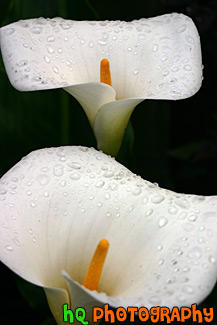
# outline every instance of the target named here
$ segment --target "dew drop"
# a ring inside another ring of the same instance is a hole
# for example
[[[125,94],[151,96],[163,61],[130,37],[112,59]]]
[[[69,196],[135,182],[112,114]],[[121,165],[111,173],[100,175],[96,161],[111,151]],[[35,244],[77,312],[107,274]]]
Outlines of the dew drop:
[[[110,199],[110,197],[111,197],[109,193],[105,193],[105,199]]]
[[[157,247],[157,248],[160,252],[163,248],[163,245],[159,244]]]
[[[185,71],[191,71],[192,69],[191,65],[185,65],[184,68]]]
[[[7,192],[7,190],[3,189],[0,190],[0,195],[5,195]]]
[[[143,205],[144,204],[147,204],[148,200],[148,197],[144,196],[142,200]]]
[[[59,72],[59,70],[56,66],[55,68],[54,66],[53,71],[58,74]]]
[[[160,259],[158,264],[161,265],[163,265],[164,261],[164,259]]]
[[[55,37],[52,35],[51,35],[47,37],[47,41],[50,42],[51,42],[55,41]]]
[[[77,170],[81,169],[81,164],[77,162],[71,162],[67,165],[70,167]]]
[[[29,30],[34,34],[40,34],[42,31],[42,27],[34,27]]]
[[[103,46],[107,44],[107,41],[104,39],[99,39],[98,42],[98,44],[103,45]]]
[[[163,61],[161,62],[166,62],[168,60],[168,56],[164,55],[165,56],[162,56],[161,60]]]
[[[211,264],[215,264],[216,262],[216,258],[212,256],[209,256],[209,261]]]
[[[143,191],[139,188],[135,188],[132,192],[133,195],[136,196],[140,195],[142,192]]]
[[[180,294],[177,298],[178,301],[182,303],[184,303],[186,300],[185,296],[181,295]]]
[[[189,207],[190,209],[190,203],[185,199],[180,199],[176,201],[175,204],[182,208],[188,209]]]
[[[189,294],[193,294],[194,292],[194,291],[193,287],[189,285],[185,285],[183,288],[183,292]]]
[[[63,174],[63,170],[64,172],[63,167],[62,165],[56,165],[53,170],[54,175],[58,177],[62,176]]]
[[[100,188],[104,186],[105,182],[101,180],[97,181],[98,182],[94,185],[99,188]]]
[[[71,28],[70,24],[68,23],[60,23],[61,28],[65,30],[67,30]]]
[[[168,208],[169,213],[172,215],[176,214],[177,213],[177,209],[174,205],[170,205]]]
[[[14,248],[10,245],[6,245],[5,248],[7,251],[12,251],[13,249]]]
[[[30,206],[34,208],[35,206],[36,208],[36,203],[33,201],[31,201],[30,204]]]
[[[155,44],[152,49],[153,52],[157,52],[158,50],[158,46],[159,45]]]
[[[44,56],[44,60],[47,64],[48,62],[49,64],[50,60],[48,56]]]
[[[21,60],[21,62],[20,60],[18,64],[17,62],[17,66],[22,67],[27,65],[28,63],[28,61],[26,60]]]
[[[110,183],[109,184],[109,188],[113,191],[119,190],[118,189],[118,185],[116,183],[112,182]]]
[[[49,197],[49,192],[47,191],[45,191],[44,194],[45,197]]]
[[[188,35],[186,38],[187,42],[191,44],[194,44],[195,41],[194,40],[191,36]]]
[[[90,41],[89,43],[89,47],[92,48],[94,47],[94,45],[93,41]]]
[[[54,52],[54,48],[50,46],[47,46],[47,49],[48,53],[53,54]]]
[[[106,171],[103,175],[104,177],[109,178],[114,176],[114,173],[111,171]]]
[[[194,224],[186,222],[182,224],[182,228],[187,231],[189,232],[194,230],[195,227]]]
[[[188,272],[190,271],[190,267],[186,266],[184,267],[183,268],[183,272],[187,273]]]
[[[192,215],[188,217],[188,220],[192,222],[195,222],[197,218],[197,216],[193,215]]]
[[[153,209],[149,209],[148,211],[147,209],[146,216],[151,216],[152,215],[154,210]]]
[[[71,179],[74,180],[79,180],[81,176],[80,175],[79,173],[72,173],[70,176]]]
[[[49,176],[45,174],[42,174],[37,177],[37,181],[38,181],[40,185],[44,186],[48,184],[50,180]]]
[[[149,301],[151,304],[158,305],[161,303],[161,299],[157,296],[153,296],[149,298]]]
[[[199,247],[194,247],[189,253],[188,255],[190,258],[199,259],[201,256],[202,255],[201,250]]]
[[[158,204],[162,202],[163,200],[164,202],[165,197],[161,195],[157,195],[153,197],[151,201],[152,201],[152,203]]]
[[[13,28],[8,28],[4,30],[4,34],[6,35],[10,35],[14,33],[15,29]]]
[[[182,33],[185,32],[185,31],[187,27],[185,24],[180,26],[179,26],[177,30],[178,33]]]
[[[159,219],[158,226],[161,228],[167,225],[168,221],[168,219],[164,217],[163,217]]]

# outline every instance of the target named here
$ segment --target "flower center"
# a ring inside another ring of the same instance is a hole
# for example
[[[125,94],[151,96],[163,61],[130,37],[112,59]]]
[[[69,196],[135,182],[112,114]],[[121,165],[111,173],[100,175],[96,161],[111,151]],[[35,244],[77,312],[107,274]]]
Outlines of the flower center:
[[[101,62],[100,67],[100,82],[103,83],[108,84],[106,85],[112,86],[111,76],[110,69],[109,61],[107,59],[103,59]]]
[[[109,243],[108,240],[104,239],[99,242],[99,243],[92,258],[90,262],[89,267],[84,280],[83,285],[85,287],[90,290],[95,290],[97,291],[103,268],[108,251],[109,247]]]

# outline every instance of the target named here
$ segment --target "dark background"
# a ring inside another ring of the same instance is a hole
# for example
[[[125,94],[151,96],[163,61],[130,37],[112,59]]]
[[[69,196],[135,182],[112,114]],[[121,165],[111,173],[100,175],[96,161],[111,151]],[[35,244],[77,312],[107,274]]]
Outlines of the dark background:
[[[127,153],[127,158],[120,155],[118,159],[133,171],[149,181],[156,182],[162,187],[181,192],[205,195],[217,194],[217,77],[217,1],[211,0],[130,0],[126,1],[120,0],[12,0],[0,1],[0,26],[22,19],[38,17],[53,17],[58,16],[75,20],[116,20],[130,20],[160,15],[165,13],[178,12],[190,16],[194,21],[201,37],[201,41],[204,69],[204,78],[202,87],[196,95],[191,98],[179,101],[145,101],[136,108],[131,119],[135,138],[132,150]],[[25,155],[36,149],[53,146],[68,145],[97,146],[87,119],[82,109],[72,97],[62,90],[58,90],[23,93],[16,91],[10,84],[0,57],[0,177]],[[39,288],[31,286],[17,277],[3,265],[0,265],[0,272],[1,298],[0,323],[4,325],[11,324],[51,325],[55,324],[44,301],[44,297]],[[217,287],[211,294],[199,307],[213,307],[217,315]]]

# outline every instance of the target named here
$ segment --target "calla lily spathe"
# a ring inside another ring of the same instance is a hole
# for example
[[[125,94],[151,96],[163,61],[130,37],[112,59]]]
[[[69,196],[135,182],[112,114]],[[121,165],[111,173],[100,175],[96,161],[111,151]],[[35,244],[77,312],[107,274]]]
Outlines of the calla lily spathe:
[[[186,98],[193,95],[200,88],[202,79],[202,70],[200,41],[196,27],[190,18],[181,14],[174,13],[153,18],[136,20],[131,22],[117,21],[73,21],[60,18],[46,19],[42,18],[20,21],[1,28],[1,50],[7,73],[12,84],[17,90],[26,91],[59,88],[63,88],[77,99],[85,111],[97,140],[98,148],[111,155],[116,155],[120,147],[126,126],[133,111],[137,104],[146,99],[164,99],[173,100]],[[100,61],[104,58],[108,59],[110,63],[112,86],[100,83]]]
[[[216,243],[217,231],[217,196],[206,197],[202,196],[179,194],[160,188],[156,185],[142,179],[108,156],[95,150],[82,147],[61,147],[35,151],[24,158],[3,176],[0,182],[0,255],[2,262],[26,280],[45,288],[49,304],[58,324],[62,324],[62,305],[67,302],[72,309],[82,306],[88,310],[88,319],[91,324],[91,307],[108,303],[113,307],[124,306],[145,306],[149,308],[154,305],[171,307],[176,306],[189,306],[194,303],[199,303],[209,294],[216,282],[217,268],[217,247]],[[97,245],[102,238],[106,238],[111,245],[104,268],[98,292],[86,289],[82,285],[91,258]]]

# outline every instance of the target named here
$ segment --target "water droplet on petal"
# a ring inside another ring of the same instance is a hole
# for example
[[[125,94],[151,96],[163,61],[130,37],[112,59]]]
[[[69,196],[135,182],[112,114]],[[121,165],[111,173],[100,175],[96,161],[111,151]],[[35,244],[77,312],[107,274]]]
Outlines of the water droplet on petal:
[[[42,31],[42,27],[34,27],[29,30],[34,34],[40,34]]]
[[[152,49],[153,52],[157,52],[158,50],[158,46],[159,45],[155,44]]]
[[[107,43],[107,41],[103,39],[99,39],[98,42],[98,44],[102,45],[106,45]]]
[[[104,177],[109,178],[114,176],[114,173],[111,171],[106,171],[103,175]]]
[[[59,177],[63,175],[64,170],[62,165],[56,165],[54,168],[53,172],[55,176]]]
[[[0,195],[3,195],[7,193],[7,190],[3,189],[0,190]]]
[[[53,54],[54,52],[54,48],[50,46],[47,46],[47,49],[48,53]]]
[[[48,62],[49,64],[50,60],[48,56],[44,56],[44,60],[47,64]]]
[[[40,185],[44,186],[48,184],[50,180],[49,176],[45,174],[42,174],[37,177],[37,181],[38,181]]]
[[[199,259],[201,257],[202,253],[201,249],[198,247],[194,247],[189,253],[188,255],[190,258]]]
[[[59,72],[59,70],[56,66],[55,68],[54,66],[53,71],[58,74]]]
[[[6,245],[5,248],[7,251],[12,251],[13,249],[14,248],[10,245]]]
[[[77,170],[81,169],[81,164],[77,162],[71,162],[67,165],[70,167]]]
[[[154,210],[152,209],[148,209],[150,210],[147,210],[146,214],[147,216],[151,216],[152,215]]]
[[[211,264],[215,264],[216,262],[216,258],[212,256],[209,257],[209,261]]]
[[[185,71],[191,71],[192,69],[191,65],[185,65],[184,68]]]
[[[181,295],[180,294],[177,298],[178,301],[182,303],[184,303],[186,300],[185,296]]]
[[[153,296],[149,298],[149,302],[154,305],[158,306],[161,302],[161,299],[157,296]]]
[[[60,25],[62,29],[67,30],[71,28],[70,24],[66,22],[62,23],[60,23]]]
[[[45,197],[49,197],[49,192],[47,191],[45,191],[44,194]]]
[[[72,173],[70,176],[71,179],[76,180],[80,179],[80,177],[81,177],[79,173]]]
[[[135,188],[132,192],[133,195],[136,196],[140,195],[142,191],[140,188]]]
[[[110,199],[110,197],[111,197],[109,193],[105,193],[105,199]]]
[[[157,195],[153,197],[151,201],[152,201],[152,203],[158,204],[162,202],[163,200],[164,202],[165,197],[161,195]]]
[[[55,41],[55,37],[52,35],[51,35],[47,37],[47,41],[50,42],[51,42]]]
[[[185,24],[180,26],[179,26],[177,30],[178,33],[181,33],[185,31],[187,27],[187,25]]]
[[[142,203],[145,204],[148,202],[148,197],[144,196],[142,200]]]
[[[99,188],[104,186],[105,182],[101,180],[97,181],[98,182],[94,185]]]
[[[188,217],[188,220],[192,222],[196,221],[197,217],[196,215],[192,215]]]
[[[186,38],[187,42],[191,44],[194,44],[195,41],[194,40],[189,34]]]
[[[187,231],[189,232],[194,230],[195,227],[194,224],[185,222],[185,223],[182,224],[182,228]]]
[[[169,213],[172,215],[176,214],[177,213],[177,209],[174,205],[170,205],[168,208]]]
[[[6,35],[10,35],[14,33],[15,29],[13,28],[8,28],[4,30],[4,34]]]
[[[188,294],[193,294],[194,292],[194,290],[192,286],[188,285],[187,285],[183,287],[183,292],[187,293]]]
[[[166,226],[167,222],[168,224],[168,219],[164,217],[163,217],[159,219],[158,226],[161,228],[165,226]]]
[[[31,201],[30,204],[30,206],[34,208],[35,206],[36,208],[36,203],[33,201]]]

